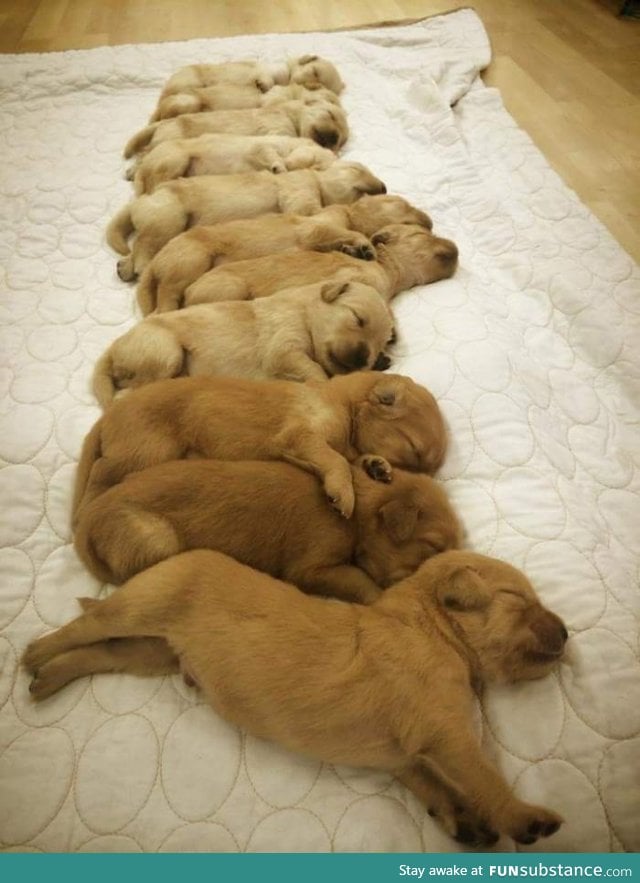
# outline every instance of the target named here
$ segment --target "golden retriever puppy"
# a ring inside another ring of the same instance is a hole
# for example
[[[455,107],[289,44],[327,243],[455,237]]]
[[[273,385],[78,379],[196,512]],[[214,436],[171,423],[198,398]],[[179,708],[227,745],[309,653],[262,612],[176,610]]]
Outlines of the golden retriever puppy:
[[[346,254],[336,253],[303,252],[291,250],[278,255],[276,261],[271,257],[260,257],[214,267],[186,289],[180,302],[187,307],[197,304],[235,300],[251,300],[272,295],[286,286],[305,285],[323,280],[359,282],[374,287],[389,301],[400,292],[416,285],[426,284],[448,278],[454,273],[457,265],[457,248],[453,242],[438,237],[422,227],[411,225],[392,225],[382,228],[370,241],[376,250],[376,261],[364,262]],[[158,311],[162,310],[162,300],[158,298]]]
[[[85,438],[76,479],[73,508],[75,517],[81,506],[124,478],[128,474],[159,463],[192,456],[228,460],[284,460],[320,476],[326,494],[345,517],[350,517],[355,504],[350,464],[363,454],[375,454],[395,466],[433,474],[444,460],[447,439],[445,424],[433,395],[406,376],[362,372],[336,376],[324,382],[311,381],[301,384],[277,380],[259,381],[230,377],[178,378],[146,385],[115,401]]]
[[[160,183],[182,177],[217,174],[235,174],[252,171],[268,170],[275,174],[307,168],[325,169],[335,161],[335,153],[318,145],[310,139],[285,136],[254,136],[219,134],[213,134],[191,139],[179,139],[162,143],[145,155],[137,166],[133,178],[136,194],[151,193]]]
[[[300,85],[276,86],[264,94],[255,83],[246,85],[219,84],[202,87],[190,87],[160,98],[158,105],[150,118],[151,123],[185,114],[219,110],[255,108],[273,105],[289,101],[301,101],[306,104],[318,103],[322,102],[339,105],[339,100],[333,92],[322,87],[306,88]]]
[[[367,236],[393,222],[420,225],[427,231],[431,229],[431,218],[398,196],[379,195],[362,197],[351,205],[328,207],[310,217],[287,214],[267,215],[252,219],[232,221],[211,226],[197,226],[174,238],[155,255],[142,273],[137,293],[139,306],[145,316],[154,310],[163,311],[179,308],[189,285],[213,267],[259,256],[276,254],[291,248],[321,251],[342,251],[354,257],[373,260],[376,252]],[[406,253],[406,248],[402,256],[412,267],[416,259]],[[128,274],[128,262],[119,271]],[[273,262],[274,272],[280,263]]]
[[[276,176],[266,171],[232,175],[201,176],[196,178],[182,178],[162,184],[151,194],[141,196],[129,203],[116,215],[107,228],[107,240],[113,249],[128,258],[118,262],[118,273],[123,280],[127,281],[139,274],[163,245],[189,227],[214,224],[235,219],[255,217],[272,212],[312,215],[331,203],[351,203],[363,195],[386,193],[386,186],[360,163],[337,161],[324,170],[299,170]],[[129,251],[128,238],[135,232],[134,246]]]
[[[181,376],[224,375],[257,379],[278,379],[295,381],[324,380],[334,375],[372,369],[394,335],[392,314],[383,296],[372,287],[355,282],[328,282],[284,290],[268,298],[255,301],[234,301],[205,304],[150,316],[116,339],[97,362],[93,378],[94,393],[102,407],[106,408],[119,390],[135,388],[151,382]],[[390,366],[390,360],[384,359],[384,367]]]
[[[324,147],[337,150],[345,143],[349,132],[345,113],[342,108],[332,103],[317,103],[307,104],[302,101],[290,101],[265,107],[214,111],[191,114],[183,114],[178,117],[149,124],[131,138],[125,147],[124,156],[129,158],[166,140],[190,138],[209,133],[225,133],[242,135],[286,135],[294,137],[307,137]]]
[[[31,643],[22,660],[33,677],[29,690],[35,699],[43,699],[77,676],[110,669],[105,658],[111,638],[162,637],[220,716],[251,733],[327,763],[373,768],[390,772],[413,791],[456,839],[474,846],[494,845],[501,833],[524,845],[555,833],[564,820],[553,811],[519,800],[483,752],[475,732],[473,710],[474,686],[490,682],[511,683],[549,675],[563,654],[568,634],[562,621],[542,605],[526,576],[506,562],[465,551],[451,550],[430,558],[413,574],[385,591],[370,605],[342,603],[314,597],[215,551],[195,550],[172,557],[139,574],[104,601],[84,600],[84,613],[64,627]],[[112,669],[141,671],[134,649],[129,666],[112,665]]]
[[[194,87],[210,86],[215,84],[256,85],[262,92],[266,92],[275,86],[296,83],[306,87],[323,86],[337,94],[343,90],[344,85],[334,65],[330,62],[315,55],[304,55],[298,58],[278,63],[271,63],[255,61],[239,61],[216,64],[194,64],[181,68],[169,78],[162,90],[163,96]]]
[[[166,463],[133,474],[83,508],[73,538],[80,559],[99,580],[118,584],[161,560],[188,549],[207,548],[221,551],[251,566],[296,584],[305,591],[366,603],[376,600],[382,589],[412,573],[429,556],[460,545],[460,525],[443,489],[433,478],[396,469],[390,483],[375,481],[365,470],[370,464],[358,461],[352,468],[356,504],[353,519],[346,520],[328,506],[319,484],[309,473],[285,463],[185,460]]]

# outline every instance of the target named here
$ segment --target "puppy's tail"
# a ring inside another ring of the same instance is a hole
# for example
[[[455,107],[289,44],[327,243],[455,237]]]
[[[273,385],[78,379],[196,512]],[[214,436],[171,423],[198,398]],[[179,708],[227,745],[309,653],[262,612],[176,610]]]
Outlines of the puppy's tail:
[[[158,123],[153,121],[143,129],[136,133],[127,143],[124,150],[124,156],[127,160],[147,146],[155,133]]]
[[[110,347],[98,360],[95,367],[93,376],[92,385],[94,394],[103,410],[109,406],[114,398],[118,388],[115,383],[113,373],[113,362]]]
[[[107,227],[106,234],[107,241],[112,248],[118,253],[124,255],[128,255],[130,251],[128,244],[128,239],[134,231],[134,227],[131,214],[131,205],[127,204],[116,214]]]
[[[153,270],[152,262],[145,267],[140,278],[136,294],[139,307],[143,315],[146,316],[157,309],[157,301],[158,281]]]
[[[79,509],[86,491],[91,471],[94,464],[101,455],[102,417],[94,425],[85,438],[82,449],[77,469],[72,506],[72,522],[75,526]]]

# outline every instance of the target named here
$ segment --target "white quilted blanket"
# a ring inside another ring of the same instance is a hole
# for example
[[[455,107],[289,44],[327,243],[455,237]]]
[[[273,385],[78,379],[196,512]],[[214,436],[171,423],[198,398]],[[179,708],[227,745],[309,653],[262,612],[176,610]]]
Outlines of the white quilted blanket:
[[[401,339],[396,369],[426,384],[439,398],[454,438],[443,476],[466,525],[471,546],[526,568],[546,603],[566,619],[571,632],[569,657],[555,677],[514,688],[489,689],[482,705],[482,738],[519,794],[558,809],[568,821],[559,834],[535,847],[558,851],[640,851],[640,675],[638,629],[638,545],[640,517],[638,442],[640,287],[633,262],[556,175],[505,111],[496,91],[483,86],[478,73],[491,59],[487,36],[475,12],[465,10],[407,26],[330,34],[274,35],[0,57],[2,332],[0,447],[1,658],[0,697],[0,842],[5,849],[52,851],[455,851],[411,795],[385,776],[306,761],[237,731],[218,718],[180,680],[103,676],[78,681],[39,706],[32,705],[17,660],[28,640],[76,615],[75,597],[101,590],[75,559],[68,527],[70,489],[82,437],[99,413],[87,387],[92,364],[105,345],[134,322],[133,292],[115,277],[115,258],[103,241],[106,221],[131,194],[120,153],[125,140],[146,121],[164,78],[185,63],[253,56],[273,57],[314,52],[334,60],[348,86],[343,96],[353,132],[344,156],[366,162],[389,186],[433,214],[437,231],[460,244],[461,266],[454,279],[404,294],[395,301]]]

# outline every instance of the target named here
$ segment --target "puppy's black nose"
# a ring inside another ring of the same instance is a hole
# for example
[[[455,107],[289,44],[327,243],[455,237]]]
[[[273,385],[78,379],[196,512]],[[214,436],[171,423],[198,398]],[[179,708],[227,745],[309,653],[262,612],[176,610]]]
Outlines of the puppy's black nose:
[[[372,365],[372,370],[377,371],[384,371],[390,367],[391,363],[391,359],[384,353],[379,353],[373,366]]]
[[[565,626],[561,625],[560,633],[562,638],[563,642],[567,641],[569,636],[568,632]]]
[[[338,133],[332,129],[321,129],[317,127],[313,129],[312,134],[313,140],[317,142],[321,146],[329,148],[334,148],[338,142]]]
[[[368,345],[361,341],[359,344],[346,354],[345,365],[351,370],[357,370],[366,366],[370,356],[370,351]]]
[[[455,265],[457,263],[459,254],[458,249],[454,242],[446,239],[440,239],[435,254],[445,266]]]

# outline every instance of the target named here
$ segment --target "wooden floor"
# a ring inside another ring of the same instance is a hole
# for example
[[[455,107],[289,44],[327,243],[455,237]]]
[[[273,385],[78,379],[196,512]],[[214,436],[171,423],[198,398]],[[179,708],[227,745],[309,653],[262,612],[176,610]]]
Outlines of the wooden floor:
[[[468,0],[484,20],[492,42],[494,58],[484,77],[487,83],[499,88],[509,111],[543,151],[551,164],[634,257],[640,261],[640,20],[617,18],[618,0]],[[323,30],[427,16],[464,5],[453,0],[280,0],[268,4],[262,0],[0,0],[0,52],[38,52],[109,45],[255,33]]]

